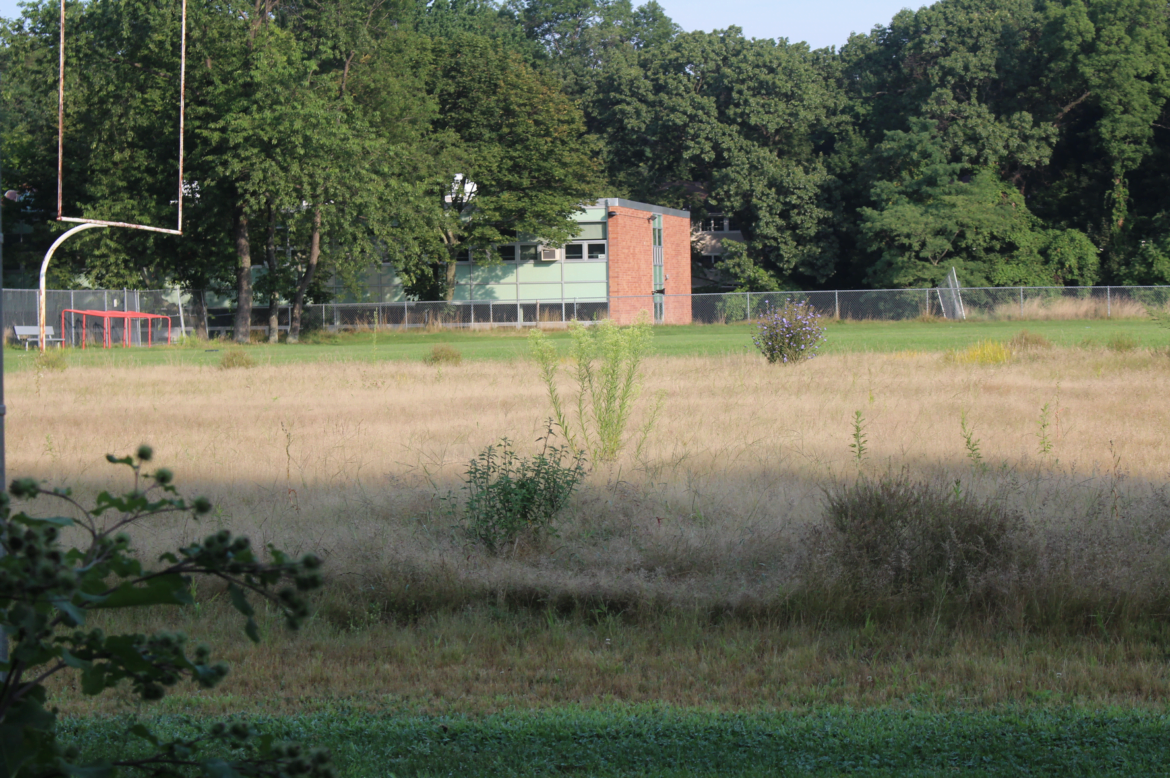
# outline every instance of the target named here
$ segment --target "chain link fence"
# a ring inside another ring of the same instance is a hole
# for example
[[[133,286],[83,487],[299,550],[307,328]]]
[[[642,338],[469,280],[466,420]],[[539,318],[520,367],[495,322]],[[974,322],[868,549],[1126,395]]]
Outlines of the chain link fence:
[[[494,301],[335,303],[306,305],[302,318],[304,330],[385,328],[410,329],[552,325],[574,321],[584,322],[612,318],[620,322],[631,321],[644,314],[664,323],[732,323],[752,320],[789,300],[802,301],[824,316],[837,319],[890,321],[955,317],[956,307],[950,304],[948,288],[816,291],[616,297],[605,300]],[[1170,307],[1170,286],[1133,287],[1103,286],[1099,287],[1023,287],[959,288],[964,316],[974,319],[1072,319],[1145,317],[1149,310]],[[234,325],[234,310],[226,307],[207,308],[175,290],[49,290],[46,296],[47,322],[68,345],[101,342],[102,321],[91,317],[86,324],[76,311],[132,311],[170,317],[172,339],[203,329],[213,336],[230,334]],[[3,326],[10,339],[14,325],[37,325],[37,290],[7,289],[3,291]],[[111,321],[111,340],[122,342],[127,326],[131,344],[166,343],[166,322]],[[270,313],[266,304],[253,307],[252,330],[268,331]],[[290,308],[278,307],[277,328],[288,330]]]

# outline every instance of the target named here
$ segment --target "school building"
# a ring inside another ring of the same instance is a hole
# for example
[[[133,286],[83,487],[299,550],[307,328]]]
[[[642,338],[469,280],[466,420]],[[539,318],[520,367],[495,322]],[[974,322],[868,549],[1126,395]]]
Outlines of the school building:
[[[521,316],[540,316],[560,309],[562,318],[592,318],[591,312],[608,311],[608,317],[621,324],[631,323],[644,314],[659,323],[687,323],[691,322],[691,225],[689,212],[617,198],[605,198],[589,205],[574,216],[580,228],[576,237],[561,247],[544,246],[533,238],[495,247],[497,262],[476,262],[476,252],[469,252],[457,265],[453,303],[473,306],[475,310],[513,304]],[[389,263],[367,275],[367,290],[360,300],[336,287],[337,301],[389,303],[406,301],[403,285]]]

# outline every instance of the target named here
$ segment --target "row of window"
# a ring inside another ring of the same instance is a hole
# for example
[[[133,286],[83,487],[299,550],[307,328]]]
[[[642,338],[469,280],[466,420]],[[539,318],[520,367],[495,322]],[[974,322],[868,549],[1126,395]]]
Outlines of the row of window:
[[[716,215],[707,217],[696,223],[699,231],[708,232],[722,232],[739,231],[739,227],[733,217],[727,217],[720,215]]]
[[[541,260],[540,246],[533,244],[512,244],[493,247],[493,251],[502,262],[532,262]],[[602,260],[606,259],[606,243],[573,243],[564,245],[564,257],[566,261]],[[458,261],[468,261],[474,257],[475,253],[468,250],[462,250],[458,256]]]

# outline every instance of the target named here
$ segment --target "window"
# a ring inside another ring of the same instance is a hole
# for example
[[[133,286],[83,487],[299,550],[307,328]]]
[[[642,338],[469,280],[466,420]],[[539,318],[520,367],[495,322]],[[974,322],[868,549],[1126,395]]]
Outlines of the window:
[[[519,261],[524,262],[535,262],[538,258],[538,246],[529,244],[519,246]]]
[[[652,245],[655,247],[659,247],[663,246],[663,221],[660,215],[653,216],[652,225]]]
[[[718,232],[725,231],[725,222],[724,217],[720,215],[721,216],[713,216],[712,219],[713,225],[712,230]]]
[[[469,249],[459,249],[456,253],[456,262],[469,262],[471,259],[471,253]]]
[[[726,227],[727,231],[739,231],[739,228],[736,222],[732,217],[728,217],[726,221]]]
[[[588,245],[588,257],[590,260],[605,259],[606,255],[606,244],[602,243],[592,243]]]
[[[606,223],[580,223],[577,237],[578,240],[606,240]]]
[[[565,247],[565,257],[566,261],[577,260],[584,260],[584,244],[577,243],[575,244],[567,244]]]
[[[514,262],[516,258],[516,247],[513,245],[496,246],[496,251],[501,261],[508,262]]]

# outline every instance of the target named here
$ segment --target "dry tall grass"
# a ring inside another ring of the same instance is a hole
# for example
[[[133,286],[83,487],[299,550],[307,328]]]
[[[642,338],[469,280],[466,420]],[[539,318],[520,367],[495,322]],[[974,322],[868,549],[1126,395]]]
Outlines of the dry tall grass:
[[[1124,319],[1143,319],[1149,316],[1146,306],[1136,300],[1120,299],[1108,299],[1102,297],[1084,298],[1069,298],[1061,297],[1052,299],[1036,298],[1026,299],[1022,306],[1016,302],[1003,303],[995,307],[990,318],[1010,321],[1047,320]]]
[[[1072,619],[1145,613],[1170,601],[1163,578],[1170,552],[1170,512],[1163,487],[1170,450],[1170,359],[1155,353],[1055,349],[1024,354],[1000,366],[962,365],[937,354],[849,354],[824,357],[795,367],[775,367],[749,356],[650,359],[645,394],[665,393],[665,403],[640,459],[628,450],[613,466],[594,471],[562,522],[559,540],[499,558],[481,551],[457,528],[443,497],[458,490],[465,465],[480,449],[504,436],[536,449],[549,409],[534,364],[470,362],[440,370],[418,363],[391,362],[264,366],[245,371],[173,367],[118,369],[79,368],[46,379],[23,373],[9,378],[9,471],[88,491],[121,485],[101,457],[149,442],[185,492],[211,496],[217,511],[199,527],[185,520],[138,531],[136,538],[147,554],[223,525],[296,551],[314,549],[326,555],[334,584],[361,595],[361,607],[406,617],[481,602],[521,602],[556,608],[598,607],[631,613],[677,608],[765,615],[811,606],[796,595],[809,580],[809,529],[822,521],[826,489],[858,476],[906,469],[920,479],[996,499],[1024,515],[1035,535],[1028,571],[1004,570],[1003,586],[1024,594],[1009,618],[1030,619],[1042,592],[1054,587]],[[981,463],[969,462],[959,428],[963,410],[979,444]],[[851,448],[854,412],[861,410],[868,446],[862,462]],[[828,586],[820,604],[830,610],[843,607]]]

